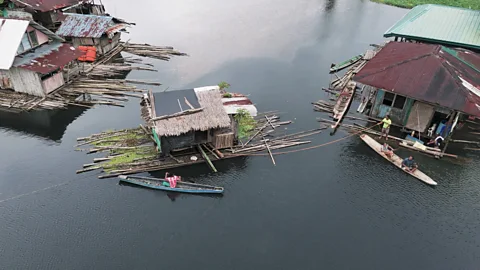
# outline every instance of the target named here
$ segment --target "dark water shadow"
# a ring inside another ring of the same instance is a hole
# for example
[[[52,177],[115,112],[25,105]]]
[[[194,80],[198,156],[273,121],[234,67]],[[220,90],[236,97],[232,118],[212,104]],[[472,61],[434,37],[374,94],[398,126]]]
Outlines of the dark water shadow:
[[[55,142],[60,143],[63,136],[68,126],[84,113],[88,108],[75,106],[71,106],[63,110],[47,110],[28,112],[14,113],[10,112],[0,111],[0,127],[8,131],[18,132],[29,136],[38,137]]]

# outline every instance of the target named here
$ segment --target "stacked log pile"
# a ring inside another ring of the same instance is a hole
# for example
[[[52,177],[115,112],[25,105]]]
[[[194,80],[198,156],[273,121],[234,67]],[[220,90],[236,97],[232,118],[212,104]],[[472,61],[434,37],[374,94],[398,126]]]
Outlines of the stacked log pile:
[[[180,52],[176,50],[172,47],[166,46],[155,46],[147,44],[135,44],[126,42],[128,43],[120,43],[123,47],[125,52],[140,56],[152,58],[166,61],[170,61],[171,56],[187,56],[187,54]]]

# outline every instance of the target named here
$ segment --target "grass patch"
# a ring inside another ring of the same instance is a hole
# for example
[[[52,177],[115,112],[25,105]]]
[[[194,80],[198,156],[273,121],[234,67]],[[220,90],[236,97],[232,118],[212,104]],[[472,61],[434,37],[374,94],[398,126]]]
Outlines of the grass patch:
[[[157,154],[153,147],[149,148],[127,149],[129,150],[123,149],[114,152],[121,155],[115,157],[108,161],[102,164],[106,172],[111,172],[109,171],[115,170],[125,164],[144,161],[149,160],[156,158]]]
[[[241,139],[249,137],[252,133],[255,127],[256,123],[254,119],[247,110],[243,109],[239,109],[234,117],[238,125],[238,137]]]
[[[371,0],[371,1],[399,7],[406,8],[412,8],[418,5],[427,4],[436,4],[450,6],[480,10],[480,0]]]

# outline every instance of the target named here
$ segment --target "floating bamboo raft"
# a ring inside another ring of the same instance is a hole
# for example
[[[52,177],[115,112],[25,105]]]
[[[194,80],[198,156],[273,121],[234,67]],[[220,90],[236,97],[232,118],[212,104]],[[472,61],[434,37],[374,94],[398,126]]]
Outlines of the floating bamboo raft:
[[[81,173],[89,171],[100,170],[104,173],[99,178],[115,177],[119,175],[123,175],[162,170],[208,162],[212,170],[216,170],[213,164],[216,160],[227,159],[257,153],[263,151],[270,153],[270,157],[275,165],[272,151],[278,149],[311,143],[300,139],[320,133],[323,129],[318,129],[289,134],[281,134],[281,126],[290,124],[292,121],[280,121],[278,116],[273,113],[259,114],[256,119],[256,127],[248,140],[240,143],[230,149],[219,150],[214,148],[211,144],[205,144],[175,152],[165,157],[160,158],[157,152],[150,132],[144,127],[115,131],[105,132],[78,139],[78,147],[89,147],[87,148],[78,148],[77,151],[84,151],[88,153],[106,153],[105,157],[94,159],[92,163],[84,165],[77,173]]]

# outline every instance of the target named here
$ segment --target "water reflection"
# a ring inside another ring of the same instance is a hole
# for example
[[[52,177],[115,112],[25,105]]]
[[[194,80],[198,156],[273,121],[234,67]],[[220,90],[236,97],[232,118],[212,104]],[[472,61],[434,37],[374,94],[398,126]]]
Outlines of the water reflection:
[[[0,111],[0,129],[22,133],[28,136],[36,136],[56,142],[60,142],[67,128],[71,123],[85,112],[88,108],[73,106],[65,110],[48,110],[16,113]]]

